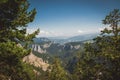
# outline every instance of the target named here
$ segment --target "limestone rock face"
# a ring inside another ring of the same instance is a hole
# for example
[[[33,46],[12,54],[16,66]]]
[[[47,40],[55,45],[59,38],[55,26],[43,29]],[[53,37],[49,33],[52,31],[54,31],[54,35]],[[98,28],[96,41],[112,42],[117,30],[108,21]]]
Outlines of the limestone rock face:
[[[75,49],[79,49],[80,47],[80,45],[78,45],[74,46]]]
[[[46,53],[46,50],[43,50],[40,45],[35,44],[33,45],[32,46],[32,50],[35,51],[36,51],[42,54],[42,53]]]
[[[49,64],[43,61],[43,59],[36,56],[31,52],[29,55],[24,57],[23,60],[25,62],[35,66],[38,67],[42,68],[43,71],[46,71],[49,65]]]
[[[43,45],[43,48],[46,49],[50,47],[52,43],[47,43]]]

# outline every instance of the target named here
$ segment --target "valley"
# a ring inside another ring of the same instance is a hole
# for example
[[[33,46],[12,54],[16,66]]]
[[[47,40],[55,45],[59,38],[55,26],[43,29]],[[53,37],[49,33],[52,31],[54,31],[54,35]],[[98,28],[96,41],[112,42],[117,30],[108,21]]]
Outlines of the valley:
[[[60,39],[56,38],[52,39],[48,37],[47,39],[47,37],[45,38],[46,37],[35,38],[33,43],[30,46],[31,49],[32,47],[32,51],[34,55],[38,57],[44,59],[42,60],[49,62],[47,63],[52,63],[54,58],[56,58],[56,57],[60,59],[63,63],[64,67],[65,66],[67,65],[69,61],[78,56],[78,53],[83,53],[84,51],[84,46],[86,42],[90,42],[94,41],[91,39],[97,37],[98,34],[94,33],[96,34],[91,34],[85,35],[84,39],[82,38],[84,35],[72,37],[67,39]]]

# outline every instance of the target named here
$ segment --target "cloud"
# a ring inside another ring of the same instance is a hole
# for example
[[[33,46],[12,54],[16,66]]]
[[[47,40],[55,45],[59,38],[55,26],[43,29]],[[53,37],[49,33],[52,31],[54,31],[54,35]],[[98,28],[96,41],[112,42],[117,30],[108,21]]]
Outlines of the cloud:
[[[101,31],[105,28],[104,27],[102,28],[98,28],[99,31]]]
[[[112,28],[107,25],[107,26],[99,28],[97,29],[100,31],[104,30],[106,27],[108,30],[112,30]]]
[[[36,36],[39,37],[51,37],[64,36],[65,34],[66,33],[52,31],[42,30],[40,30],[40,33]],[[27,33],[31,34],[32,33],[38,29],[29,28],[28,30],[27,28]]]
[[[32,33],[38,29],[32,28],[28,28],[27,31],[27,33],[31,34]],[[44,30],[40,30],[39,36],[41,34],[48,35],[51,33],[49,32]]]
[[[78,29],[78,33],[83,33],[85,31],[79,30]]]
[[[31,34],[32,33],[38,29],[32,28],[27,28],[27,33]]]
[[[40,33],[36,36],[38,37],[43,36],[44,37],[52,35],[53,33],[49,31],[41,30],[40,29]]]
[[[41,35],[42,34],[49,35],[50,33],[50,32],[42,30],[40,30]]]
[[[44,30],[40,30],[40,33],[36,36],[39,37],[69,37],[73,36],[86,34],[99,32],[105,28],[106,27],[100,27],[102,28],[91,29],[87,29],[81,30],[81,29],[69,31],[70,32],[66,31],[56,31]],[[32,33],[38,29],[32,28],[28,28],[27,31],[27,33]]]

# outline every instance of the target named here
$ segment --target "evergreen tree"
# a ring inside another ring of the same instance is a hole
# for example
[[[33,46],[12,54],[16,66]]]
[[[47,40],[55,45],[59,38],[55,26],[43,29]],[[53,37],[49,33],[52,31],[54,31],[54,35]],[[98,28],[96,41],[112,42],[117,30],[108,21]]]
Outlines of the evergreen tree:
[[[68,80],[68,78],[67,73],[61,65],[61,62],[57,59],[55,59],[52,65],[51,65],[49,70],[51,71],[48,71],[48,75],[46,76],[48,76],[46,80]]]
[[[75,73],[77,77],[78,78],[82,80],[97,80],[95,79],[104,80],[119,80],[120,78],[120,47],[120,33],[119,35],[120,31],[120,13],[119,9],[115,9],[107,15],[103,21],[103,24],[108,25],[109,25],[109,28],[105,28],[102,32],[101,30],[101,35],[99,37],[95,38],[93,43],[87,43],[85,47],[85,51],[86,51],[84,55],[82,60],[78,61],[76,68],[77,70]]]
[[[29,4],[27,0],[8,0],[7,2],[0,4],[0,42],[13,41],[25,41],[30,40],[36,36],[34,34],[30,34],[26,35],[26,28],[28,23],[33,21],[34,18],[36,13],[36,10],[34,9],[29,12],[28,13]],[[37,31],[34,33],[36,34],[39,32]]]
[[[0,2],[0,80],[9,80],[7,79],[14,80],[31,80],[33,76],[29,76],[34,74],[31,74],[33,73],[31,69],[28,66],[28,70],[26,66],[22,61],[23,57],[29,54],[30,52],[31,51],[27,49],[27,46],[23,47],[19,46],[20,42],[28,43],[26,42],[32,41],[36,34],[38,34],[39,30],[36,31],[31,34],[27,34],[26,31],[27,25],[28,23],[33,21],[36,13],[36,10],[34,9],[28,12],[29,4],[27,0],[3,0],[1,1]],[[29,71],[30,73],[28,73]]]

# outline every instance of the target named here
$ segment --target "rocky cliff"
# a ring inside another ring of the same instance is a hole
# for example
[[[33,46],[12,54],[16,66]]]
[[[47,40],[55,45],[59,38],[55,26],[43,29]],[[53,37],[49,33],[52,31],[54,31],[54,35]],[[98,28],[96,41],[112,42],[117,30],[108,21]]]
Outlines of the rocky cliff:
[[[49,65],[49,64],[44,61],[43,60],[43,59],[36,56],[31,52],[29,55],[24,57],[23,60],[25,62],[35,66],[35,67],[39,67],[42,68],[43,71],[46,71]]]

